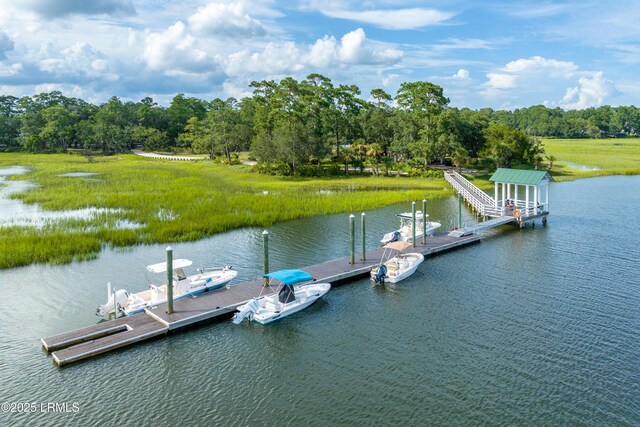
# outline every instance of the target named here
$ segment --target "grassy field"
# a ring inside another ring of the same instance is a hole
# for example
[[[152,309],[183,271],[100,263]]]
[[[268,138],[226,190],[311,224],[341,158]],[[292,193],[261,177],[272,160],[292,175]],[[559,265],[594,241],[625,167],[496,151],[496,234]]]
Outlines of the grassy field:
[[[543,139],[544,144],[547,154],[557,157],[552,170],[553,177],[558,181],[589,177],[608,175],[633,175],[640,174],[640,138],[629,138],[627,139]]]
[[[452,191],[442,179],[383,177],[368,177],[309,179],[281,178],[250,173],[246,166],[228,166],[205,162],[174,162],[142,158],[131,155],[94,158],[92,162],[79,155],[38,155],[14,153],[0,155],[0,167],[15,165],[30,167],[31,172],[10,179],[29,179],[39,187],[13,196],[27,203],[36,203],[48,210],[65,210],[91,207],[112,209],[85,220],[67,220],[51,222],[42,228],[10,226],[0,227],[0,269],[35,263],[64,263],[96,257],[103,246],[121,247],[147,243],[185,241],[197,239],[237,227],[250,226],[266,227],[277,222],[323,214],[360,211],[397,203],[446,195]],[[64,177],[59,175],[72,172],[86,172],[98,174],[90,177]],[[139,225],[137,229],[118,227],[122,223]]]

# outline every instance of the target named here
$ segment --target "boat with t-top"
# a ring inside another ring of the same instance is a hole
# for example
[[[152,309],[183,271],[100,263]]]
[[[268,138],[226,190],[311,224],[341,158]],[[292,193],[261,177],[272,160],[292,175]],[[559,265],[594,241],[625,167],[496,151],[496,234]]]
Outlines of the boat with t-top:
[[[197,274],[187,276],[182,268],[192,266],[192,261],[187,259],[175,259],[172,264],[173,290],[174,300],[221,288],[237,276],[237,271],[233,270],[231,266],[219,267],[204,267],[197,270]],[[104,317],[115,312],[118,316],[135,314],[153,306],[167,302],[167,284],[159,285],[150,284],[147,290],[135,293],[131,293],[123,289],[112,292],[109,282],[107,303],[98,307],[96,314]],[[167,271],[167,264],[163,262],[146,266],[147,271],[154,273],[162,273]]]
[[[396,215],[400,220],[400,225],[399,229],[388,233],[381,239],[381,243],[385,244],[396,241],[411,241],[413,234],[413,219],[411,211]],[[429,221],[429,214],[424,214],[425,220],[423,222],[423,215],[422,211],[416,211],[416,238],[422,236],[424,228],[427,237],[433,234],[435,230],[441,227],[441,223],[436,221]]]
[[[233,323],[239,324],[246,318],[264,325],[294,314],[309,306],[328,292],[331,287],[331,283],[317,283],[310,274],[302,270],[291,269],[276,271],[262,276],[268,280],[260,295],[237,308],[238,312],[233,316]],[[266,289],[272,290],[270,294],[262,295]]]
[[[419,253],[406,253],[408,249],[413,247],[412,243],[406,242],[392,242],[383,246],[384,250],[381,259],[380,264],[372,269],[371,274],[371,280],[376,284],[384,284],[385,282],[396,283],[408,277],[413,274],[424,260],[424,256]]]

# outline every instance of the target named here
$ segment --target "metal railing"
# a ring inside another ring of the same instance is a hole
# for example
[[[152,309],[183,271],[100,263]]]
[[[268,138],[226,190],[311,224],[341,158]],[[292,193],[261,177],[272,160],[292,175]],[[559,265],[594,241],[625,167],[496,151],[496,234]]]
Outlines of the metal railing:
[[[485,204],[491,205],[495,204],[495,200],[487,194],[454,170],[449,170],[448,173],[451,177],[457,181],[465,187],[480,200]],[[447,174],[445,172],[445,177]]]
[[[447,182],[467,200],[475,210],[483,216],[490,216],[495,217],[504,215],[504,208],[500,207],[496,208],[494,199],[489,196],[473,184],[456,172],[451,170],[452,171],[446,171],[444,175]]]

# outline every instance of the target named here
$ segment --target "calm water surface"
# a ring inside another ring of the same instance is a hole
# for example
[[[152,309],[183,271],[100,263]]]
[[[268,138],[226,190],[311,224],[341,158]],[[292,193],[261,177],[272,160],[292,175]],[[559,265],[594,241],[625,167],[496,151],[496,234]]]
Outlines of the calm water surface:
[[[640,207],[640,177],[608,177],[552,185],[549,226],[521,229],[506,227],[492,233],[483,243],[427,259],[415,275],[395,286],[373,288],[366,279],[335,288],[322,300],[303,312],[268,327],[223,321],[58,370],[40,348],[40,338],[97,322],[95,308],[106,299],[106,282],[139,291],[150,283],[143,266],[163,260],[165,245],[146,246],[123,252],[104,251],[97,260],[63,266],[34,266],[0,272],[0,380],[0,402],[79,402],[78,414],[0,414],[0,425],[44,424],[57,425],[338,425],[640,425],[640,234],[637,224]],[[283,223],[271,228],[272,269],[297,267],[348,254],[346,214]],[[174,245],[174,256],[192,258],[195,265],[235,265],[242,280],[259,276],[261,265],[261,229],[242,229],[193,243]],[[374,246],[382,234],[397,224],[393,214],[411,209],[407,204],[367,212],[368,245]],[[428,202],[431,217],[448,223],[458,210],[453,198]]]

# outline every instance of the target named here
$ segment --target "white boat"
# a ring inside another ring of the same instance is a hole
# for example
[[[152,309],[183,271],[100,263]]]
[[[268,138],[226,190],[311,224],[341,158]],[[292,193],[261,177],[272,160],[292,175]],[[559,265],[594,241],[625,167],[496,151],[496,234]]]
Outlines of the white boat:
[[[265,325],[293,314],[307,307],[327,293],[331,287],[331,283],[316,283],[310,274],[302,270],[282,270],[263,275],[264,278],[277,280],[280,284],[275,289],[271,288],[271,280],[265,289],[270,288],[275,291],[273,294],[261,296],[253,299],[237,308],[238,312],[233,316],[233,323],[239,324],[246,318]]]
[[[376,284],[384,284],[385,282],[396,283],[408,277],[413,274],[424,260],[424,256],[419,253],[405,253],[406,250],[412,247],[412,243],[406,242],[392,242],[385,245],[380,264],[372,269],[371,274],[371,280]]]
[[[406,212],[397,215],[400,219],[400,228],[394,231],[385,234],[381,241],[382,244],[386,244],[395,241],[412,241],[412,212]],[[416,211],[416,238],[422,236],[424,225],[426,231],[426,235],[428,236],[432,235],[435,230],[441,227],[441,223],[436,221],[429,221],[429,216],[426,214],[426,221],[423,225],[423,217],[422,211]]]
[[[187,259],[175,259],[173,263],[173,294],[174,300],[221,288],[239,274],[229,266],[204,268],[198,269],[198,274],[187,276],[182,268],[192,265],[192,261]],[[109,282],[107,303],[98,307],[96,314],[104,317],[114,312],[117,306],[118,316],[135,314],[153,306],[167,302],[167,289],[166,284],[160,285],[151,284],[147,290],[135,293],[130,293],[122,288],[112,293]],[[166,262],[146,266],[147,271],[154,273],[161,273],[166,272]],[[114,293],[116,302],[114,305]]]

